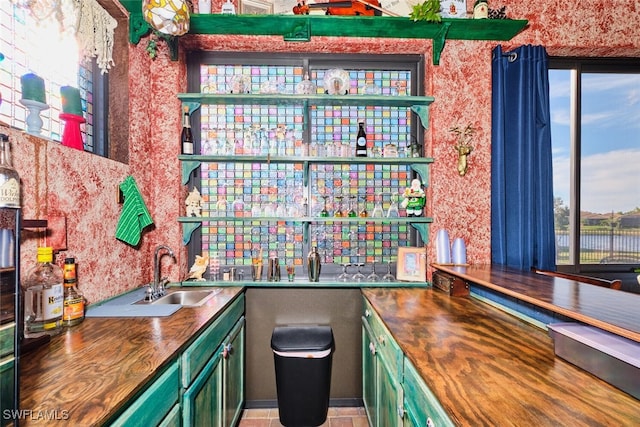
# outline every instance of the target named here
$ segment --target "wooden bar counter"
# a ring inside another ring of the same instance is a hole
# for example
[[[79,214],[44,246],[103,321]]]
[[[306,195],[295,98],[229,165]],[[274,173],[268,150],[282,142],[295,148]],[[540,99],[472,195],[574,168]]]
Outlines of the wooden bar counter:
[[[525,302],[564,316],[574,320],[588,324],[635,341],[640,342],[640,294],[633,293],[600,287],[567,279],[548,276],[497,265],[446,266],[442,265],[433,265],[437,269]]]
[[[465,426],[631,426],[640,424],[640,401],[554,355],[552,340],[546,332],[470,296],[453,297],[437,289],[366,289],[362,292],[380,316],[406,356],[415,366],[427,385],[455,424]]]
[[[25,412],[19,421],[21,426],[38,425],[85,426],[102,425],[141,389],[161,369],[172,361],[189,344],[190,340],[213,321],[221,311],[243,291],[243,287],[227,287],[200,307],[184,307],[169,317],[129,318],[88,318],[82,323],[53,338],[50,343],[21,357],[20,374],[21,409]]]

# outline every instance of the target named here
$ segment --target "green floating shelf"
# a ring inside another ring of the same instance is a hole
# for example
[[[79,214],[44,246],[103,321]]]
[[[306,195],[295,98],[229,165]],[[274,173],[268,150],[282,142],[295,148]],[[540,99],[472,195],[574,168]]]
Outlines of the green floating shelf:
[[[344,217],[339,218],[335,217],[261,217],[210,216],[208,217],[179,217],[178,222],[182,223],[183,229],[183,244],[186,245],[190,242],[192,233],[201,226],[202,222],[213,222],[215,221],[250,224],[254,223],[283,222],[302,223],[304,226],[304,241],[306,242],[308,235],[308,225],[313,224],[333,223],[354,224],[365,223],[388,224],[392,223],[399,224],[409,224],[419,233],[423,242],[428,242],[430,224],[434,221],[431,217],[403,217],[390,219],[377,217],[356,218]]]
[[[212,34],[283,36],[285,41],[298,42],[307,42],[314,36],[388,38],[433,39],[433,64],[438,65],[446,39],[465,40],[486,40],[507,41],[523,30],[529,21],[524,20],[456,19],[443,18],[441,23],[415,22],[407,17],[367,16],[286,15],[233,15],[211,14],[191,14],[189,34]],[[142,17],[142,0],[119,0],[130,13],[130,41],[135,44],[151,29]]]
[[[299,157],[277,156],[256,156],[252,155],[240,156],[187,155],[179,155],[178,157],[181,162],[181,174],[182,184],[185,185],[189,182],[193,172],[204,162],[214,162],[223,163],[227,162],[240,163],[286,163],[290,164],[299,163],[305,164],[304,171],[305,171],[304,182],[306,186],[308,182],[308,164],[384,164],[409,165],[420,177],[423,183],[429,183],[429,164],[433,163],[433,158],[428,157],[383,158],[361,157],[323,157],[323,158],[303,156]]]
[[[270,94],[217,94],[195,93],[179,93],[178,97],[184,105],[188,105],[192,108],[201,104],[250,105],[304,105],[306,112],[309,105],[326,106],[354,106],[371,105],[391,107],[409,107],[419,118],[424,129],[428,128],[429,106],[434,102],[434,97],[428,96],[392,96],[370,95],[303,95],[281,94],[276,95]]]

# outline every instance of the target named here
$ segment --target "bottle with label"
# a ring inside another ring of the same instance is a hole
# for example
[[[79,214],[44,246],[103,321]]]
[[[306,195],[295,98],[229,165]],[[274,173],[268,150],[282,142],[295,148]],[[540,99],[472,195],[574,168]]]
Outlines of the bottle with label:
[[[358,157],[366,157],[367,155],[366,132],[364,126],[364,121],[359,121],[359,127],[356,140],[356,146],[355,155]]]
[[[39,247],[37,257],[37,264],[27,275],[22,284],[24,295],[24,338],[34,338],[46,335],[55,335],[61,332],[63,309],[63,273],[61,268],[53,263],[53,249],[49,247]]]
[[[194,143],[193,136],[190,123],[189,106],[184,105],[183,108],[183,125],[181,135],[181,142],[182,146],[181,150],[182,154],[194,154]]]
[[[85,314],[85,304],[83,295],[77,290],[77,278],[76,267],[74,258],[66,258],[63,270],[64,300],[63,303],[63,327],[70,327],[79,324],[84,320]]]
[[[0,134],[0,208],[20,208],[20,179],[18,173],[13,167],[10,152],[10,145],[8,141],[8,136],[4,134]]]

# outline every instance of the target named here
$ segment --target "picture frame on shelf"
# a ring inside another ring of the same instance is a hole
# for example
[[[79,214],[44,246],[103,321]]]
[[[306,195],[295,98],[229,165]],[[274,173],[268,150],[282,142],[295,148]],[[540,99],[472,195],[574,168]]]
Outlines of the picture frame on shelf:
[[[273,9],[274,7],[273,2],[269,1],[261,0],[239,0],[239,14],[248,15],[258,15],[273,14]]]
[[[396,276],[398,281],[426,282],[426,247],[398,247],[397,269]]]

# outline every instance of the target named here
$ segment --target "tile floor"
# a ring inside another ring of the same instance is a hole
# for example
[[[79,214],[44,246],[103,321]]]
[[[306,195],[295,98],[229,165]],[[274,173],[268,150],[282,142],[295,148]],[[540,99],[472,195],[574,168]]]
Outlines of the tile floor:
[[[368,421],[363,407],[329,407],[328,414],[326,422],[321,425],[321,427],[368,427]],[[238,427],[283,427],[279,421],[278,408],[265,408],[263,409],[245,409]]]

